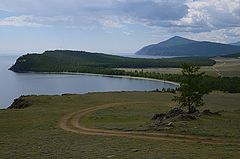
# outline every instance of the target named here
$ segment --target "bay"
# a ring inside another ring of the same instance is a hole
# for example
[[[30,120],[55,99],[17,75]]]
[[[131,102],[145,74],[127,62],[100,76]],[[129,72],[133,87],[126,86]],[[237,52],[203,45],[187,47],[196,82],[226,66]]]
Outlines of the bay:
[[[169,83],[159,81],[155,81],[140,79],[135,79],[115,77],[110,77],[95,75],[90,75],[84,74],[80,75],[62,74],[55,74],[21,73],[15,73],[8,70],[15,62],[17,58],[16,56],[0,56],[0,108],[6,108],[11,105],[14,99],[22,95],[59,95],[67,93],[76,94],[81,94],[91,92],[101,92],[124,91],[149,91],[157,89],[168,88],[175,88],[176,85]]]

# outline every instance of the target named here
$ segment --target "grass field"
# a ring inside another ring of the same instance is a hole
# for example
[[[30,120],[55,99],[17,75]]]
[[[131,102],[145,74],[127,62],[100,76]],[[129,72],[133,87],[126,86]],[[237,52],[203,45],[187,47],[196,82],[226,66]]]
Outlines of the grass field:
[[[219,57],[214,59],[216,62],[217,63],[213,66],[203,66],[200,71],[202,71],[206,72],[207,75],[215,76],[216,77],[220,75],[220,76],[227,77],[233,77],[235,76],[240,77],[240,58],[230,58]],[[179,68],[148,68],[138,69],[124,68],[124,70],[129,71],[139,70],[138,71],[142,70],[145,72],[157,72],[165,74],[179,74],[181,73],[181,69]]]
[[[64,115],[84,109],[94,107],[100,105],[112,103],[143,102],[142,104],[124,104],[119,107],[100,110],[88,115],[82,122],[83,126],[96,127],[107,129],[121,129],[128,130],[133,128],[145,130],[147,124],[151,122],[150,119],[154,113],[168,110],[173,104],[171,101],[172,95],[168,94],[140,92],[123,92],[121,93],[94,93],[83,95],[45,96],[36,96],[24,97],[32,102],[31,106],[25,109],[19,110],[0,110],[0,158],[60,158],[157,158],[238,158],[240,154],[240,146],[236,145],[217,145],[194,142],[167,141],[163,140],[137,139],[121,137],[90,136],[68,132],[62,129],[58,126],[61,119]],[[183,127],[172,130],[175,133],[179,133],[196,134],[204,136],[219,136],[223,138],[239,139],[240,108],[239,101],[240,94],[231,94],[215,93],[205,98],[207,108],[208,106],[213,110],[226,110],[221,117],[213,117],[210,121],[207,116],[198,121],[191,123],[185,128]],[[198,132],[201,127],[202,132]],[[197,126],[197,128],[191,126]]]
[[[217,68],[222,75],[223,76],[233,77],[234,76],[240,76],[240,58],[219,58],[215,59],[217,63],[215,66],[215,68]]]
[[[221,116],[203,116],[198,120],[194,120],[189,122],[183,121],[179,121],[173,124],[176,128],[165,131],[159,131],[164,132],[180,134],[197,135],[211,137],[209,136],[220,137],[225,138],[225,137],[237,139],[240,139],[240,122],[240,104],[236,101],[238,101],[239,95],[234,95],[214,93],[209,95],[205,98],[206,104],[204,107],[200,108],[202,110],[208,108],[214,111],[224,111]],[[81,124],[82,124],[88,127],[95,127],[101,129],[120,130],[149,131],[153,130],[148,126],[153,122],[149,119],[157,112],[165,112],[169,110],[174,105],[169,97],[172,96],[168,94],[164,94],[158,99],[161,101],[157,102],[140,104],[127,104],[120,107],[116,107],[100,110],[85,117]],[[231,103],[231,105],[228,104]]]

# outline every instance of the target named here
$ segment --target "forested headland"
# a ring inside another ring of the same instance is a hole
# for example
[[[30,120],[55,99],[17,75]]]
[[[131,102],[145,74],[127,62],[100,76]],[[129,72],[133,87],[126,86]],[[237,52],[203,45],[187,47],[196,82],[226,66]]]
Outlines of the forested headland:
[[[179,68],[183,63],[200,66],[211,66],[215,64],[215,61],[207,57],[182,57],[163,59],[153,59],[133,58],[110,55],[98,53],[92,53],[81,51],[56,50],[54,51],[47,51],[42,54],[30,54],[24,55],[18,58],[16,62],[10,69],[15,72],[56,72],[54,73],[60,72],[89,73],[111,75],[131,76],[136,77],[142,77],[165,80],[170,81],[177,82],[181,81],[182,76],[177,74],[163,74],[155,72],[131,71],[126,71],[117,69],[120,68]],[[202,80],[210,91],[216,90],[223,91],[234,93],[240,92],[240,77],[214,77],[205,75]]]

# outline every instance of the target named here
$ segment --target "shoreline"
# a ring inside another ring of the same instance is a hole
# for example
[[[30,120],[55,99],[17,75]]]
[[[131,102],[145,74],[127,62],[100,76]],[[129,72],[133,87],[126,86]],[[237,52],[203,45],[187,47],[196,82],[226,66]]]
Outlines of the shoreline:
[[[96,76],[106,77],[119,78],[133,79],[138,80],[145,80],[150,81],[161,82],[169,84],[172,84],[176,86],[180,86],[180,84],[176,82],[169,81],[157,79],[142,77],[127,76],[119,75],[112,75],[100,74],[88,73],[84,73],[68,72],[34,72],[28,71],[30,72],[23,72],[26,73],[43,74],[57,74],[62,75],[60,74],[65,75],[81,75]]]

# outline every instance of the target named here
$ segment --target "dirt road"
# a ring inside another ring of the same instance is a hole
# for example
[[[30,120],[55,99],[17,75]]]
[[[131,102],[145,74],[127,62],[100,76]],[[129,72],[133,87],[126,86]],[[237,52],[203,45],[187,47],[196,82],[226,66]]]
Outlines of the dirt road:
[[[195,142],[211,144],[234,144],[240,145],[239,143],[231,143],[226,141],[226,140],[219,138],[206,137],[189,135],[174,134],[162,133],[150,133],[146,132],[126,131],[122,131],[106,130],[87,128],[81,125],[79,121],[81,121],[87,114],[92,113],[98,110],[112,107],[123,106],[126,104],[132,104],[130,103],[111,103],[113,104],[109,104],[93,107],[86,109],[81,110],[67,115],[62,118],[59,124],[59,126],[63,129],[67,131],[76,133],[81,134],[99,136],[112,136],[123,137],[139,139],[163,140],[174,141]],[[135,102],[134,104],[139,104]]]

